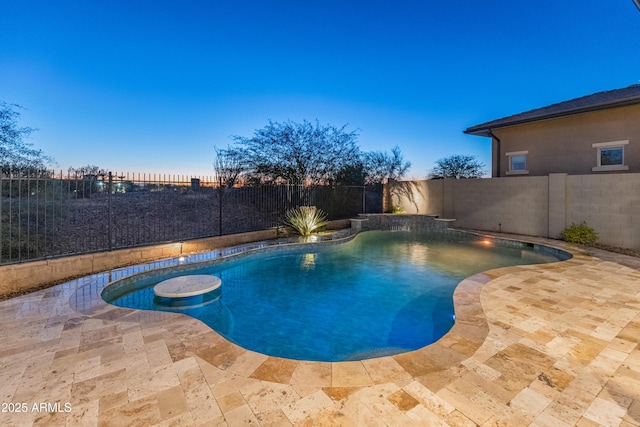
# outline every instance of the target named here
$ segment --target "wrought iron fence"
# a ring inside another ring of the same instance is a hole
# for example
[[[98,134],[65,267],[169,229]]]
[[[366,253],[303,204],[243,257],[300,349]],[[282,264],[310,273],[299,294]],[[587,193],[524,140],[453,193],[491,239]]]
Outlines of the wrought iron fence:
[[[19,172],[0,176],[0,265],[57,256],[86,253],[266,229],[280,225],[286,210],[303,205],[313,205],[325,211],[330,219],[348,218],[363,212],[379,212],[381,208],[382,187],[268,185],[225,188],[213,177],[191,177],[171,175],[136,174],[72,175],[42,171]]]

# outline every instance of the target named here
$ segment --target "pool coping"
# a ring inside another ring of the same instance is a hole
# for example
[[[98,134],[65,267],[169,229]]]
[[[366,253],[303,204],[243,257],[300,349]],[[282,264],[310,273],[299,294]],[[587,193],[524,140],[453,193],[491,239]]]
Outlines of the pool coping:
[[[344,229],[308,236],[300,236],[258,241],[201,252],[168,258],[151,263],[137,265],[137,271],[123,274],[107,283],[103,287],[100,292],[104,299],[105,293],[117,293],[120,288],[126,288],[130,282],[137,280],[137,276],[142,275],[149,277],[165,275],[167,271],[178,272],[191,270],[197,267],[207,267],[233,259],[250,256],[255,253],[273,250],[278,251],[283,250],[298,250],[306,247],[321,246],[328,246],[345,243],[355,238],[358,233],[350,229]]]

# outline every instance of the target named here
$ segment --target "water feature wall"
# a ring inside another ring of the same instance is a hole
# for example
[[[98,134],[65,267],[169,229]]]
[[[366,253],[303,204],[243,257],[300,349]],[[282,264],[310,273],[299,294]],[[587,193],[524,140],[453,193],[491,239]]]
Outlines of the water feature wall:
[[[361,222],[361,230],[381,230],[404,231],[429,232],[439,232],[446,233],[456,220],[450,219],[440,219],[434,215],[404,214],[360,214],[358,218]]]

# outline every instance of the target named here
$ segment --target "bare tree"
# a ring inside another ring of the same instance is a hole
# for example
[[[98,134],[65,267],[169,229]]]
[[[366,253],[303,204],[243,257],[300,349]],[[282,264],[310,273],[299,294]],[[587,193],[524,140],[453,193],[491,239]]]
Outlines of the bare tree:
[[[77,168],[71,167],[68,169],[69,174],[74,174],[78,175],[82,177],[89,177],[87,176],[96,177],[100,176],[102,177],[108,174],[106,170],[95,165],[88,164]]]
[[[457,179],[476,178],[481,178],[484,174],[484,169],[485,165],[477,160],[475,157],[467,155],[451,155],[437,160],[436,165],[429,175],[429,179],[434,179],[453,178]]]
[[[246,170],[244,158],[244,150],[237,148],[220,149],[214,146],[214,149],[216,156],[214,163],[214,170],[218,179],[221,179],[222,184],[227,187],[233,187],[239,180],[241,176]]]
[[[391,154],[380,151],[364,153],[363,158],[364,169],[366,173],[366,184],[384,183],[390,180],[400,180],[407,172],[411,165],[410,161],[405,161],[400,149],[397,145],[391,150]]]
[[[31,169],[44,169],[48,163],[52,162],[51,158],[44,155],[42,151],[34,148],[32,144],[25,141],[36,129],[28,127],[21,127],[17,124],[21,114],[16,110],[23,108],[18,105],[5,103],[4,101],[0,101],[0,167],[3,173],[7,173],[26,172]]]
[[[345,131],[346,125],[339,128],[329,125],[320,125],[317,120],[315,125],[307,121],[300,123],[291,122],[275,123],[270,121],[266,127],[256,130],[253,137],[232,136],[237,146],[226,151],[227,155],[233,154],[241,158],[247,173],[263,182],[285,182],[291,184],[299,184],[310,183],[314,184],[334,182],[340,170],[359,159],[359,150],[356,143],[358,135],[356,131]]]

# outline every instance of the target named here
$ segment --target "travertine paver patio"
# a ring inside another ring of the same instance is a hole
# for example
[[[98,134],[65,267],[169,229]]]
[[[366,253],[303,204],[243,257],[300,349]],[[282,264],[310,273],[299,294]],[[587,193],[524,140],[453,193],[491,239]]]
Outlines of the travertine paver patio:
[[[0,425],[113,426],[136,425],[298,425],[302,426],[333,425],[357,426],[442,425],[640,426],[640,259],[594,250],[584,251],[549,240],[550,244],[570,249],[575,258],[561,263],[504,268],[477,275],[462,282],[455,293],[457,321],[451,332],[435,344],[410,353],[359,362],[322,363],[287,360],[265,356],[232,345],[199,321],[177,314],[137,311],[113,307],[101,301],[99,291],[110,278],[131,272],[131,268],[85,278],[0,303],[1,343],[0,352]]]

